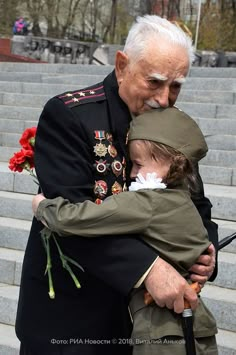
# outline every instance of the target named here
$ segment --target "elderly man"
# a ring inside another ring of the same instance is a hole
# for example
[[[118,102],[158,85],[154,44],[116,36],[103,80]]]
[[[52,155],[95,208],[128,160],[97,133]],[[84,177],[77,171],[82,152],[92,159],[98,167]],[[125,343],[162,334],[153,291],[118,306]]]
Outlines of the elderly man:
[[[62,94],[51,99],[44,108],[39,121],[36,143],[35,159],[36,169],[41,188],[47,198],[62,196],[73,202],[79,202],[88,199],[100,204],[110,194],[116,194],[126,189],[130,169],[126,143],[127,134],[132,116],[160,107],[173,106],[188,73],[193,54],[190,39],[179,29],[168,21],[155,16],[139,17],[129,32],[123,52],[118,51],[116,57],[115,70],[101,82],[86,89]],[[165,306],[179,313],[183,311],[183,299],[187,298],[193,308],[197,307],[197,297],[186,282],[174,268],[159,257],[158,253],[140,239],[114,236],[110,238],[85,239],[73,236],[59,242],[65,253],[83,266],[85,272],[79,272],[78,276],[82,289],[76,289],[72,281],[62,268],[55,245],[51,242],[51,255],[53,262],[53,276],[56,293],[55,299],[49,299],[47,292],[47,279],[44,274],[46,258],[40,238],[41,223],[34,218],[24,260],[16,326],[16,332],[22,344],[21,355],[105,355],[132,354],[132,349],[129,345],[131,326],[127,305],[130,291],[144,282],[147,289],[159,306]],[[191,269],[193,279],[203,284],[211,276],[214,266],[214,248],[212,244],[208,250],[208,255],[202,255]],[[216,242],[217,238],[216,225],[210,221],[211,211],[211,203],[204,197],[203,189],[193,199],[207,229],[210,240]]]

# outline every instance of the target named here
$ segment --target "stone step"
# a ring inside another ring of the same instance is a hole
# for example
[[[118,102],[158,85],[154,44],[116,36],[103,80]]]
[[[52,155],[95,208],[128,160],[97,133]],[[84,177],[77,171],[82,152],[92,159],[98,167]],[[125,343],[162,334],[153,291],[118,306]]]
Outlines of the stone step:
[[[0,82],[9,82],[14,81],[12,82],[18,81],[25,82],[40,83],[42,82],[41,77],[42,79],[42,74],[40,73],[32,73],[24,72],[26,73],[16,72],[0,72]]]
[[[11,106],[4,105],[0,105],[0,118],[6,119],[13,119],[27,121],[38,120],[40,114],[42,110],[42,108],[34,107]]]
[[[0,217],[5,217],[10,218],[21,219],[31,221],[33,215],[31,205],[32,199],[32,195],[16,193],[10,192],[0,191]]]
[[[0,323],[2,323],[8,325],[14,325],[15,323],[17,305],[17,301],[19,296],[19,287],[17,286],[9,285],[2,283],[0,285]]]
[[[214,222],[218,224],[218,228],[219,240],[220,240],[236,232],[236,222],[234,221],[230,221],[215,219],[215,220],[213,219]],[[222,250],[225,252],[229,252],[236,253],[236,240],[235,240],[232,242]]]
[[[209,198],[213,206],[212,211],[212,217],[215,218],[224,220],[235,221],[236,219],[236,187],[234,186],[226,186],[206,184],[204,186],[205,191],[205,195]]]
[[[236,151],[234,150],[229,151],[225,150],[216,150],[210,149],[212,150],[209,150],[205,158],[201,160],[201,165],[216,166],[232,168],[236,167]]]
[[[4,324],[0,323],[0,354],[3,355],[19,355],[20,342],[19,341],[16,336],[14,326]]]
[[[227,151],[236,150],[236,135],[229,134],[227,135],[223,134],[220,132],[216,135],[206,135],[205,138],[209,149],[214,150],[218,150],[220,146],[220,150],[225,150]]]
[[[28,221],[11,218],[4,217],[0,217],[0,248],[4,248],[13,249],[19,251],[23,251],[25,250],[28,239],[30,229],[31,225],[31,221]]]
[[[236,289],[227,289],[212,285],[211,286],[209,282],[201,291],[201,295],[205,303],[215,317],[217,322],[218,327],[225,330],[236,332]]]
[[[228,79],[222,78],[213,78],[205,77],[204,79],[201,77],[188,77],[186,81],[182,87],[186,90],[191,89],[200,90],[227,91],[231,91],[236,92],[236,82],[235,78],[226,78]]]
[[[221,250],[218,254],[218,273],[216,278],[213,283],[216,286],[233,289],[235,289],[235,295],[236,293],[236,276],[235,278],[236,270],[236,254],[222,251]]]
[[[216,336],[217,343],[218,347],[218,351],[219,355],[236,355],[236,337],[234,332],[226,331],[227,330],[218,329],[218,333]]]
[[[236,186],[236,168],[223,167],[219,166],[213,166],[201,165],[201,163],[200,162],[199,168],[200,174],[204,183],[207,184],[225,185],[228,186]]]
[[[33,121],[34,120],[29,121],[25,120],[7,119],[0,119],[0,132],[15,133],[22,134],[25,129],[30,127],[37,126],[38,122],[37,120]]]
[[[10,157],[14,156],[13,155],[18,149],[11,147],[1,147],[0,152],[0,161],[3,162],[8,162],[10,158]]]
[[[1,91],[6,93],[7,92],[12,93],[16,92],[17,93],[38,95],[43,93],[45,95],[55,96],[66,91],[74,91],[84,87],[81,85],[75,85],[77,84],[71,85],[67,84],[69,85],[60,84],[62,85],[54,84],[35,83],[21,82],[6,82],[2,81],[1,84]],[[230,101],[232,97],[233,93],[234,92],[230,92],[226,94],[224,93],[226,92],[222,92],[225,98],[225,100]]]
[[[190,77],[211,78],[236,78],[236,72],[235,68],[231,67],[223,68],[217,67],[213,68],[209,67],[192,67],[190,70]]]
[[[51,95],[40,95],[28,94],[8,93],[4,93],[0,92],[0,105],[16,106],[31,107],[38,107],[42,108],[45,104],[51,97]]]
[[[15,285],[19,286],[20,285],[22,266],[23,259],[24,255],[24,251],[14,250],[15,249],[1,248],[0,246],[0,267],[1,271],[0,276],[0,283],[3,283],[11,285]]]
[[[234,119],[236,118],[236,105],[226,105],[218,104],[202,103],[178,102],[178,107],[194,118],[200,118],[198,117],[205,118],[220,118],[227,119],[225,118]]]
[[[50,75],[42,74],[41,81],[42,83],[57,84],[76,84],[83,87],[89,86],[100,82],[104,80],[104,75],[78,74],[80,75],[73,74],[67,75],[69,74],[59,75]],[[234,87],[232,86],[233,88],[232,92],[233,90],[234,92]],[[1,76],[0,79],[1,81]]]
[[[236,102],[236,96],[235,92],[226,91],[200,90],[196,90],[192,89],[192,90],[185,89],[185,85],[183,87],[178,98],[177,104],[178,106],[178,102],[197,102],[206,103],[227,104],[235,104]]]
[[[60,64],[51,64],[43,63],[45,64],[37,63],[14,63],[7,62],[3,63],[0,63],[0,71],[7,72],[24,72],[55,73],[61,73],[78,74],[82,73],[99,74],[103,74],[105,75],[112,71],[114,67],[111,65],[97,66],[99,65],[82,65],[78,64],[74,65]],[[203,78],[207,77],[216,78],[236,78],[236,72],[235,68],[221,68],[199,67],[192,67],[190,71],[190,77],[198,77]]]
[[[71,84],[75,84],[85,86],[92,85],[97,82],[99,82],[103,80],[105,76],[101,75],[92,74],[88,72],[84,74],[59,74],[47,73],[15,72],[0,72],[0,82],[13,82],[17,81],[17,82],[40,83],[59,83],[64,84],[66,83]],[[65,78],[65,81],[62,79]]]
[[[197,123],[204,133],[206,135],[215,135],[219,134],[219,133],[228,135],[226,134],[236,135],[236,120],[227,118],[226,119],[220,118],[221,119],[203,118],[194,118]]]
[[[12,172],[8,167],[8,163],[0,162],[0,190],[19,193],[36,194],[38,190],[38,186],[34,181],[33,177],[29,175],[29,173],[25,171],[25,170],[20,173],[16,172]]]
[[[112,71],[114,67],[110,65],[103,66],[91,65],[85,65],[75,64],[77,65],[58,64],[36,63],[38,64],[30,63],[0,63],[0,72],[15,73],[15,72],[30,73],[46,73],[54,75],[55,74],[83,74],[90,73],[90,75],[107,75]],[[232,78],[234,74],[234,71],[227,71],[226,69],[224,77]],[[215,77],[221,76],[220,74]]]

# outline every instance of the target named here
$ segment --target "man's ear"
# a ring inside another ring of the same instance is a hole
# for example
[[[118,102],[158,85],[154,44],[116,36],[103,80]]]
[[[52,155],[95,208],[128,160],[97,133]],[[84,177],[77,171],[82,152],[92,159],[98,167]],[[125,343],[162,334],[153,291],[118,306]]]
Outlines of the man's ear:
[[[128,57],[125,53],[121,51],[117,51],[115,61],[115,70],[118,83],[119,83],[123,78],[124,71],[127,66],[129,61],[128,62]]]

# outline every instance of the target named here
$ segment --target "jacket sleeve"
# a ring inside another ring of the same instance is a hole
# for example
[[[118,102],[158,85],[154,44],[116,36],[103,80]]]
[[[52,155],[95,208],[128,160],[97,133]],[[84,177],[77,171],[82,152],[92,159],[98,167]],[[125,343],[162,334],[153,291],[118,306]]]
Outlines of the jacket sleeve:
[[[106,199],[100,206],[90,201],[85,201],[82,203],[73,204],[61,197],[43,200],[39,205],[36,215],[37,219],[45,221],[50,229],[62,236],[69,235],[77,235],[85,237],[91,237],[108,236],[116,234],[122,235],[133,234],[144,234],[152,218],[152,206],[150,201],[141,194],[134,192],[125,192]]]
[[[60,196],[68,199],[72,202],[80,202],[93,199],[93,190],[94,182],[92,162],[92,154],[91,149],[88,144],[88,139],[78,117],[74,115],[72,110],[67,107],[58,98],[54,98],[47,103],[41,115],[38,126],[36,138],[35,153],[35,164],[37,176],[42,190],[45,196],[49,198]],[[91,273],[106,283],[117,289],[124,294],[128,294],[133,286],[149,267],[157,257],[157,253],[150,247],[140,239],[132,237],[126,238],[114,236],[110,238],[99,238],[95,240],[76,237],[76,241],[66,240],[65,243],[71,243],[70,256],[76,259],[80,263]]]
[[[196,165],[198,183],[199,189],[197,193],[192,193],[192,200],[196,207],[202,219],[204,225],[208,233],[208,237],[209,239],[213,244],[217,253],[218,247],[218,225],[211,220],[211,211],[212,205],[209,199],[205,196],[203,183],[199,173],[199,167],[197,166]],[[217,254],[216,257],[216,264],[214,272],[209,280],[212,281],[216,278],[217,274]]]

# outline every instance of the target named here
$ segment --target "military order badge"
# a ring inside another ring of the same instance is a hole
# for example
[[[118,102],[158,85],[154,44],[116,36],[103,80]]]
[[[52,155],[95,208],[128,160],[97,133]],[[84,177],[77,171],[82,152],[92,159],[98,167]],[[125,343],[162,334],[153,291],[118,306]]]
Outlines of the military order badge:
[[[94,194],[100,198],[100,199],[105,198],[105,197],[107,194],[108,189],[107,184],[106,182],[102,180],[99,180],[95,182],[94,190]]]
[[[122,190],[123,190],[121,185],[116,181],[113,185],[111,189],[112,191],[113,196],[114,194],[118,194],[122,192]]]
[[[105,160],[100,159],[99,161],[95,161],[95,164],[94,165],[96,169],[99,174],[106,174],[110,164],[107,164],[107,161]]]
[[[120,161],[116,160],[114,160],[111,165],[112,170],[115,176],[118,177],[120,175],[121,175],[123,169],[122,164]]]

